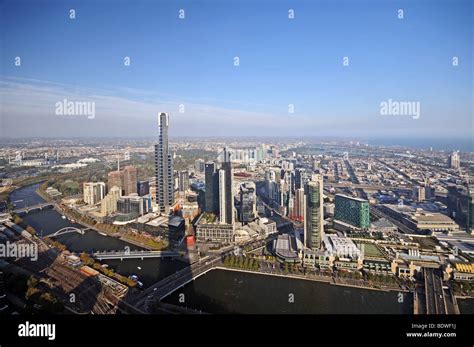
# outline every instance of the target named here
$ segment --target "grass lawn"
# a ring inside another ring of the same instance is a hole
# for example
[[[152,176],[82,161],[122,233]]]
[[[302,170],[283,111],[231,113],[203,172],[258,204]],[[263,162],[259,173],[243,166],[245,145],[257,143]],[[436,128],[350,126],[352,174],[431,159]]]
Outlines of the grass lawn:
[[[369,243],[364,243],[364,255],[370,257],[383,257],[383,255],[376,245]],[[360,248],[358,249],[362,249],[362,243],[358,243],[357,246]]]

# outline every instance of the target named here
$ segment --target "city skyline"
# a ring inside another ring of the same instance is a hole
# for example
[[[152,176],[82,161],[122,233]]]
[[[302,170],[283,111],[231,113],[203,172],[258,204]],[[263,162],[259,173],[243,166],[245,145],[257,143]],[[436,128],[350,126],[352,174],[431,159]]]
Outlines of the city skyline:
[[[219,317],[245,315],[268,336],[281,336],[277,328],[296,315],[311,317],[303,331],[316,327],[342,344],[425,343],[460,343],[471,338],[469,315],[474,314],[474,205],[473,0],[127,0],[0,0],[0,305],[0,316],[5,317],[0,342],[12,345],[52,343],[122,343],[166,329],[168,322],[196,343],[208,331],[228,330],[233,322]],[[267,330],[258,317],[274,315]],[[176,321],[176,315],[190,315]]]
[[[253,4],[230,4],[230,9],[219,6],[200,6],[187,2],[179,5],[142,3],[139,7],[124,6],[105,8],[104,3],[65,3],[61,6],[36,8],[34,3],[23,1],[17,7],[5,2],[2,15],[6,30],[2,37],[4,44],[0,89],[2,93],[2,137],[18,137],[17,129],[22,129],[22,136],[121,136],[152,136],[153,115],[160,110],[171,114],[175,125],[170,136],[212,135],[223,136],[244,135],[366,137],[410,138],[415,136],[447,139],[472,137],[472,53],[469,48],[472,37],[469,13],[473,10],[470,1],[459,1],[452,5],[435,1],[428,7],[420,3],[404,2],[330,3],[322,1],[314,4],[282,2],[267,11],[264,2]],[[95,113],[93,120],[83,115],[57,115],[55,105],[64,101],[94,103]],[[405,115],[381,115],[381,102],[419,102],[420,114],[418,118]],[[404,8],[403,19],[398,18],[397,8]],[[75,9],[75,19],[69,19],[70,8]],[[294,10],[294,19],[289,19],[289,8]],[[183,20],[179,18],[181,6],[185,11]],[[15,66],[16,57],[21,57],[21,65]],[[234,66],[234,57],[239,57],[239,66]],[[91,35],[100,27],[100,35]],[[348,66],[344,66],[344,57],[348,57]],[[123,26],[125,18],[131,25]],[[124,65],[128,56],[130,65]],[[452,65],[456,56],[458,65]]]

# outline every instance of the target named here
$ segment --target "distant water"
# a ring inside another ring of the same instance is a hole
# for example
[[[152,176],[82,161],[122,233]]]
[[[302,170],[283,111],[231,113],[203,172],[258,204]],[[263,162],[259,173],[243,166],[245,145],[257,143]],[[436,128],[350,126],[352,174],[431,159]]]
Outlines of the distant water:
[[[44,202],[44,199],[39,196],[36,191],[42,183],[37,183],[30,185],[14,190],[10,195],[10,200],[15,204],[15,208],[21,208],[38,204]]]
[[[405,147],[417,149],[428,149],[431,147],[435,150],[441,150],[448,151],[459,150],[462,152],[474,152],[474,134],[472,139],[465,138],[459,139],[460,138],[450,139],[441,139],[437,138],[433,139],[421,138],[409,138],[399,139],[389,138],[373,139],[367,141],[369,145],[385,146],[390,147]]]

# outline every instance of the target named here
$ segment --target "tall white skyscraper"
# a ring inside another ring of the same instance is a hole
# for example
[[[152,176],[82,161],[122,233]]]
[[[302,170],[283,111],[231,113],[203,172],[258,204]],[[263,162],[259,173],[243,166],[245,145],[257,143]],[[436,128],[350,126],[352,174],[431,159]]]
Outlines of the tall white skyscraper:
[[[160,212],[169,213],[174,200],[173,173],[172,156],[169,152],[168,138],[169,116],[167,113],[160,113],[158,116],[158,141],[155,145],[155,159],[156,197],[156,202],[159,206]]]
[[[323,210],[323,178],[319,175],[313,175],[312,180],[308,182],[305,186],[304,213],[305,211],[304,222],[304,240],[305,246],[311,249],[316,250],[320,249],[321,243],[324,237]]]

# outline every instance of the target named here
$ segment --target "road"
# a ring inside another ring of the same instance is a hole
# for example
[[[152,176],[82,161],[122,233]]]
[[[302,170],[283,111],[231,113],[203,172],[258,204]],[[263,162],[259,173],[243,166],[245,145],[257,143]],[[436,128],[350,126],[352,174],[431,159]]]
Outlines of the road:
[[[428,268],[424,268],[423,273],[425,280],[425,286],[426,306],[427,314],[447,314],[446,310],[442,280],[439,275],[437,270]]]
[[[222,266],[222,258],[226,255],[234,252],[234,248],[228,249],[205,258],[184,268],[156,283],[128,302],[138,310],[145,312],[149,312],[150,305],[157,300],[161,300],[166,296],[210,270],[218,266]],[[250,248],[249,252],[257,248],[262,247],[262,243],[265,243],[269,240],[254,240],[240,246]]]

